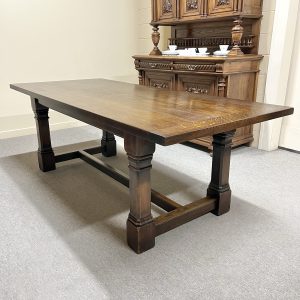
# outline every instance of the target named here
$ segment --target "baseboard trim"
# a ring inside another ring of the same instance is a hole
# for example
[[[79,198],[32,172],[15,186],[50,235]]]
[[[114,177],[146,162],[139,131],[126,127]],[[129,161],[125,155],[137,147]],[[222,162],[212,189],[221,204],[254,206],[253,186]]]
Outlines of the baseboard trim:
[[[279,149],[284,150],[290,152],[297,153],[295,154],[300,154],[300,151],[295,150],[283,147],[279,146]]]
[[[36,134],[36,129],[33,125],[32,127],[30,127],[15,129],[3,131],[0,131],[0,140],[10,138],[24,136],[29,135]],[[52,124],[50,124],[50,130],[52,131],[70,128],[75,127],[80,127],[85,125],[87,125],[79,121],[73,121],[63,122]]]

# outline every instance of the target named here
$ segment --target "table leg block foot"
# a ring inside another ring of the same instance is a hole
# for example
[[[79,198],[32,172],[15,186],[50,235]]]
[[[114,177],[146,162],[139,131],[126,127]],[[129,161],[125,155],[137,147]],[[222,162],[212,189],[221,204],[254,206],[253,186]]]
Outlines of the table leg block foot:
[[[116,156],[117,153],[116,148],[116,141],[110,141],[108,142],[102,142],[101,145],[102,149],[101,152],[103,156],[108,157]]]
[[[115,135],[111,133],[106,131],[103,131],[103,133],[101,143],[101,152],[103,156],[108,157],[116,156],[117,152],[116,147],[116,141],[114,136]]]
[[[146,224],[142,226],[138,226],[134,225],[128,218],[127,223],[127,242],[130,247],[131,248],[138,254],[142,253],[154,247],[155,245],[155,226],[153,222]]]
[[[46,172],[51,171],[56,169],[55,163],[55,159],[54,152],[52,151],[46,152],[42,152],[38,151],[38,157],[39,167],[41,171]]]
[[[230,211],[231,197],[231,192],[230,190],[219,194],[218,199],[219,199],[217,203],[217,208],[211,212],[216,216],[220,216]]]

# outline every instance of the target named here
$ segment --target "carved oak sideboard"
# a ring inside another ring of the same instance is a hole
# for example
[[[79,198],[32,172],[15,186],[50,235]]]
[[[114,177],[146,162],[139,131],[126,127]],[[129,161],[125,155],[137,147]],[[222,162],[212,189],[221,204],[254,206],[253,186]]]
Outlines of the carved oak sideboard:
[[[258,55],[248,55],[232,57],[180,57],[137,55],[134,56],[135,62],[135,66],[139,73],[139,84],[160,89],[165,89],[181,91],[192,93],[234,98],[249,101],[254,101],[256,92],[256,80],[259,69],[259,63],[262,57]],[[233,146],[249,143],[253,141],[252,130],[251,125],[237,130],[233,140]],[[191,141],[211,149],[212,137],[208,137]]]
[[[151,0],[152,8],[152,19],[151,24],[153,28],[152,39],[154,47],[149,55],[134,55],[135,66],[139,73],[139,84],[154,87],[159,89],[182,90],[187,92],[235,98],[247,101],[255,101],[256,97],[257,81],[260,61],[263,57],[258,54],[259,38],[263,0]],[[163,56],[159,48],[160,33],[159,26],[171,26],[171,36],[168,44],[177,45],[179,49],[207,47],[210,54],[219,49],[219,45],[229,45],[230,52],[228,57],[201,57]],[[233,146],[248,144],[253,141],[252,128],[248,126],[238,130],[233,140]],[[192,142],[212,149],[211,141],[209,137],[204,139],[194,140]]]

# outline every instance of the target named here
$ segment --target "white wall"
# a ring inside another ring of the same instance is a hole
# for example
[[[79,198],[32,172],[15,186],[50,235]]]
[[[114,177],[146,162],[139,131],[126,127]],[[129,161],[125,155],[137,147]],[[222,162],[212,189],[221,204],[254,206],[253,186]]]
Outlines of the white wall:
[[[29,97],[9,89],[9,83],[103,77],[128,81],[137,82],[137,76],[131,56],[138,53],[137,22],[138,0],[118,0],[114,1],[84,0],[0,0],[0,138],[26,134],[34,132],[34,124],[30,104]],[[50,122],[53,129],[80,124],[69,118],[52,112]]]
[[[288,82],[290,75],[291,66],[294,64],[292,57],[295,37],[299,34],[296,30],[299,0],[279,1],[276,2],[276,8],[275,13],[270,55],[269,62],[268,73],[265,92],[264,103],[283,105],[286,103],[286,98]],[[280,135],[282,124],[282,118],[262,123],[260,132],[259,147],[261,149],[270,151],[278,148]]]
[[[153,45],[151,37],[152,32],[152,28],[149,24],[152,18],[151,9],[151,0],[139,0],[138,23],[138,54],[149,54],[153,48]],[[170,27],[164,26],[160,26],[159,31],[161,35],[160,42],[158,46],[160,50],[166,50],[168,47],[168,38],[171,37]]]
[[[263,12],[263,18],[262,18],[258,53],[264,56],[262,61],[260,65],[260,72],[258,76],[257,96],[256,101],[263,103],[265,98],[265,89],[268,72],[269,60],[270,56],[271,44],[273,27],[275,10],[276,6],[276,0],[264,0],[262,14]],[[253,131],[254,141],[251,146],[253,147],[257,147],[259,143],[260,129],[260,124],[254,124]]]
[[[296,28],[295,42],[293,52],[292,58],[292,62],[289,79],[286,98],[286,105],[294,107],[295,109],[294,115],[284,119],[282,125],[280,141],[279,146],[295,150],[300,151],[300,83],[300,34],[299,36],[300,28],[300,5],[298,11],[298,18]]]

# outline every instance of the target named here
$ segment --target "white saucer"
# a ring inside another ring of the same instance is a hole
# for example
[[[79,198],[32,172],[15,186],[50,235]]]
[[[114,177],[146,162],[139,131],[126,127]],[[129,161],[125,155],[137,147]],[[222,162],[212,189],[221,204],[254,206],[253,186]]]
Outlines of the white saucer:
[[[204,57],[210,55],[210,53],[206,52],[208,53],[197,53],[194,55],[199,56],[203,56]]]
[[[213,54],[216,56],[227,56],[228,55],[230,51],[228,50],[223,52],[219,50],[217,52],[216,50]]]
[[[180,54],[176,51],[165,50],[167,51],[162,51],[162,55],[178,55]]]

